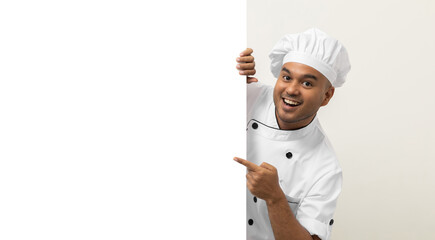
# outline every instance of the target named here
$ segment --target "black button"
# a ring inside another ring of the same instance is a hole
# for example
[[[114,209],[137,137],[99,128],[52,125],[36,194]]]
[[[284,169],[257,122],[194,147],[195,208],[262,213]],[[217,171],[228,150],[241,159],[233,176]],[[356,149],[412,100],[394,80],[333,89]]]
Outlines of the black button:
[[[291,152],[287,152],[286,155],[287,158],[290,159],[292,158],[293,154]]]
[[[331,219],[329,223],[329,225],[333,225],[334,221],[334,219]]]
[[[256,204],[257,201],[257,197],[256,199],[255,195],[253,199]]]
[[[253,130],[254,129],[257,129],[258,128],[258,124],[254,122],[252,125]]]
[[[249,225],[253,225],[254,221],[251,219],[249,219],[248,222]]]

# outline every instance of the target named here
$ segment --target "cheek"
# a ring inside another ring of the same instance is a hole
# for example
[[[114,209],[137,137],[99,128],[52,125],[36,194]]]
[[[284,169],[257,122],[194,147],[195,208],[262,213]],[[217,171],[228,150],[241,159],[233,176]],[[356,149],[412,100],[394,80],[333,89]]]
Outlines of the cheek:
[[[277,83],[275,86],[273,93],[273,98],[276,105],[277,101],[281,98],[281,92],[279,84]]]
[[[273,99],[275,106],[277,106],[279,100],[277,99],[281,98],[276,94],[278,93],[274,92]]]
[[[324,95],[321,94],[323,93],[317,92],[319,93],[315,93],[309,98],[312,100],[308,101],[311,103],[309,105],[313,108],[319,108],[322,104],[324,100]]]

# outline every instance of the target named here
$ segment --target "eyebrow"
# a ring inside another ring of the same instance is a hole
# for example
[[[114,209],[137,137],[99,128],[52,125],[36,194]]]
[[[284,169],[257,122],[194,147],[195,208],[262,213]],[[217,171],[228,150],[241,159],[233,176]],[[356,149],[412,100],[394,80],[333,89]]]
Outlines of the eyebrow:
[[[317,81],[318,80],[317,77],[311,74],[305,74],[304,73],[303,78],[310,78]],[[288,73],[289,74],[291,74],[290,70],[286,69],[288,68],[283,67],[281,71],[284,71]]]

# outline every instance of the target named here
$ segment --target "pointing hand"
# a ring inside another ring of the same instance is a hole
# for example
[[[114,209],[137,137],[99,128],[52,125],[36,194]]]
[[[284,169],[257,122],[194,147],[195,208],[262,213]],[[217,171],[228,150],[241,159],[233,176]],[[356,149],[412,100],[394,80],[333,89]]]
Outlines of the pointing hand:
[[[281,189],[279,185],[279,181],[277,169],[273,166],[265,162],[260,165],[259,166],[253,163],[235,156],[234,160],[239,163],[243,165],[247,168],[247,172],[246,176],[247,180],[247,186],[251,193],[256,196],[266,201],[274,201],[279,199],[283,194]]]

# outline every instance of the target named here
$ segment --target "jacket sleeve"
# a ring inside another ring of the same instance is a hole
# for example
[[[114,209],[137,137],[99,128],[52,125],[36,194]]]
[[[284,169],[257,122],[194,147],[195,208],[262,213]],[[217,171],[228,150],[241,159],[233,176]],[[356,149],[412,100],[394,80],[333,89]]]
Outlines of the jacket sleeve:
[[[272,88],[271,87],[262,83],[258,82],[254,82],[254,83],[247,84],[247,100],[246,104],[247,110],[247,120],[248,122],[251,118],[252,112],[255,107],[256,102],[266,93],[268,89]]]
[[[296,217],[302,226],[304,226],[311,235],[317,235],[323,240],[329,239],[333,222],[333,215],[335,211],[338,197],[341,191],[342,183],[342,174],[341,170],[335,170],[337,171],[330,172],[321,177],[313,186],[307,195],[300,204]]]

